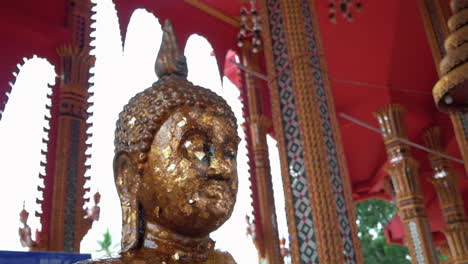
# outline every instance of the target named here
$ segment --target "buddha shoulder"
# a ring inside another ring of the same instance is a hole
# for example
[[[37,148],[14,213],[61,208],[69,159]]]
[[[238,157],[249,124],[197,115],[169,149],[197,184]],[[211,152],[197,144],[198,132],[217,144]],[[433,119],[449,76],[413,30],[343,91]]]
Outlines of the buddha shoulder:
[[[133,259],[127,259],[123,257],[119,257],[117,258],[111,258],[103,259],[89,260],[81,261],[75,264],[148,264],[147,262],[143,260]],[[206,263],[207,264],[237,264],[232,256],[232,255],[227,252],[226,252],[215,250],[213,259],[209,259]],[[150,263],[153,264],[155,263]]]
[[[235,260],[234,259],[231,254],[227,253],[229,252],[224,252],[216,250],[214,256],[215,254],[215,258],[214,263],[217,264],[236,264]]]
[[[101,259],[87,260],[75,263],[76,264],[149,264],[144,260],[135,259],[131,259],[120,257],[118,258],[109,258]],[[153,264],[153,262],[150,263]]]

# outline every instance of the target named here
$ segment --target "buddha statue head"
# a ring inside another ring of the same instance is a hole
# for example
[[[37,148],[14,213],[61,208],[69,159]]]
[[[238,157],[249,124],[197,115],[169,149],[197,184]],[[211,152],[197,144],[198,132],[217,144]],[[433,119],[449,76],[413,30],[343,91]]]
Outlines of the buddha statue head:
[[[131,254],[143,248],[157,248],[163,253],[171,254],[172,258],[178,259],[198,254],[201,261],[205,256],[206,248],[214,247],[207,235],[224,223],[231,215],[236,199],[238,181],[236,167],[236,153],[239,140],[235,116],[225,100],[211,91],[194,85],[187,80],[187,65],[184,55],[180,52],[171,24],[165,22],[163,37],[155,68],[159,80],[150,87],[132,98],[119,115],[115,136],[114,176],[122,207],[123,219],[122,255]],[[191,250],[184,250],[192,244],[197,246]]]

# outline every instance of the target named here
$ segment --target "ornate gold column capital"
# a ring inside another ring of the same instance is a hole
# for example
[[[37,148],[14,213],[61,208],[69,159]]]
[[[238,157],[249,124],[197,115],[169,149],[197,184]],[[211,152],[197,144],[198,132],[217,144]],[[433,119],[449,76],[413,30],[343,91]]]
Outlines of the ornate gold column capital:
[[[89,49],[82,49],[72,44],[65,44],[57,48],[57,52],[61,59],[61,73],[60,77],[61,81],[59,94],[61,103],[59,109],[61,115],[70,115],[85,120],[88,116],[87,108],[88,108],[90,104],[86,99],[91,95],[88,91],[90,74],[89,72],[90,68],[94,65],[95,57],[89,54]]]
[[[406,128],[404,122],[404,114],[406,113],[406,109],[402,105],[398,104],[390,104],[383,107],[374,112],[373,114],[377,119],[381,128],[384,133],[384,139],[387,144],[387,140],[392,141],[394,140],[393,137],[402,137],[407,138],[407,133]]]
[[[435,151],[443,153],[444,152],[444,148],[441,139],[441,132],[439,127],[432,127],[427,129],[426,129],[423,134],[423,139],[426,145],[427,146]],[[429,153],[431,155],[435,155],[430,153]]]
[[[431,149],[435,151],[440,153],[445,154],[445,149],[442,142],[441,137],[441,132],[439,127],[432,127],[425,130],[423,134],[423,140],[426,146]],[[447,160],[443,157],[432,153],[428,153],[428,158],[430,162],[433,169],[436,173],[439,172],[441,173],[450,167]],[[434,178],[438,178],[436,174]]]
[[[405,122],[405,117],[406,109],[402,105],[398,104],[390,104],[379,109],[372,114],[377,118],[380,128],[383,133],[383,137],[389,160],[390,163],[394,163],[406,158],[411,157],[411,153],[408,145],[400,141],[398,138],[407,138],[407,132]]]
[[[75,88],[74,90],[78,90],[87,89],[89,85],[89,69],[94,65],[95,61],[95,57],[89,54],[89,49],[81,49],[71,44],[66,44],[57,48],[57,54],[61,57],[63,70],[61,75],[62,89]]]

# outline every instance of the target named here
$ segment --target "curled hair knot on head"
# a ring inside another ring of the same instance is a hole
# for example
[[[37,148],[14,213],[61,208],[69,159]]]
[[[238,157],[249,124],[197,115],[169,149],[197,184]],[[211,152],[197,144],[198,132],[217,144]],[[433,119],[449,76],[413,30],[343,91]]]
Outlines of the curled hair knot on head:
[[[170,114],[177,108],[183,106],[195,106],[202,109],[208,106],[212,106],[220,113],[229,117],[232,121],[232,126],[237,128],[236,119],[232,111],[225,100],[210,90],[193,85],[186,80],[174,82],[170,79],[162,79],[149,88],[138,94],[129,101],[120,114],[117,122],[115,136],[115,152],[126,151],[137,157],[138,161],[142,163],[146,162],[146,155],[150,148],[155,134]]]

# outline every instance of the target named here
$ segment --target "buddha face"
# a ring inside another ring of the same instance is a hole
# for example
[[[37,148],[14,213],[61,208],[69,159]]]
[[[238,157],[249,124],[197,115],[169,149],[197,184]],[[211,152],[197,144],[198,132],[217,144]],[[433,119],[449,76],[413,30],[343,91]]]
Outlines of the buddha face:
[[[146,219],[157,223],[180,234],[194,236],[204,236],[216,229],[229,218],[232,212],[236,198],[238,182],[236,167],[236,159],[238,140],[237,132],[232,125],[232,120],[214,107],[208,107],[202,110],[195,107],[184,106],[177,109],[164,123],[156,133],[148,155],[147,167],[143,173],[139,196],[144,209]]]

